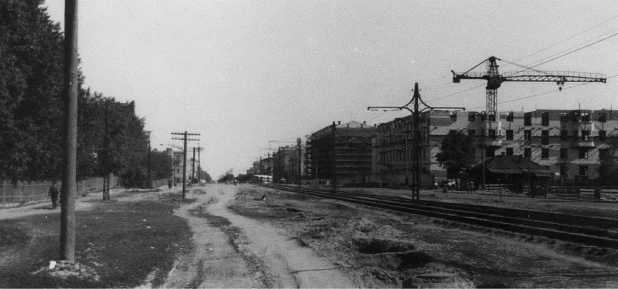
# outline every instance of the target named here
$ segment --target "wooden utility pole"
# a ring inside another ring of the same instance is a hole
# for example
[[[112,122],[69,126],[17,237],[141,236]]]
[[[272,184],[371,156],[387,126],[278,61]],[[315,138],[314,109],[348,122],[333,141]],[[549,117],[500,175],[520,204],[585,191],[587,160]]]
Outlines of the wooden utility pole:
[[[193,183],[195,178],[195,157],[196,149],[194,146],[193,150],[192,165],[192,174],[191,183]]]
[[[63,158],[62,162],[61,213],[60,252],[60,259],[75,262],[75,205],[76,183],[76,157],[77,135],[77,121],[78,73],[78,0],[65,0],[65,16],[64,75],[65,79],[63,109]]]
[[[298,178],[298,186],[301,186],[301,180],[302,176],[301,172],[302,166],[302,154],[301,141],[301,137],[297,138],[298,157],[297,165],[298,173],[297,172]]]
[[[200,151],[205,148],[203,147],[197,147],[198,157],[198,178],[197,176],[198,183],[201,183],[201,162]]]
[[[186,131],[183,133],[172,133],[172,135],[180,135],[184,137],[180,138],[174,138],[174,137],[171,139],[179,140],[183,140],[184,147],[183,154],[184,154],[183,159],[184,157],[183,166],[183,182],[182,199],[185,199],[186,193],[186,177],[187,155],[187,141],[199,141],[199,139],[194,139],[196,138],[189,139],[188,136],[198,136],[201,134],[197,133],[189,133]]]
[[[336,125],[334,121],[333,120],[332,129],[332,144],[331,142],[332,148],[332,162],[331,167],[332,165],[332,189],[333,193],[337,193],[337,186],[336,165]]]
[[[151,131],[144,131],[147,133],[148,139],[148,143],[147,162],[147,179],[148,185],[147,183],[147,188],[152,188],[151,171],[151,141],[150,137]]]

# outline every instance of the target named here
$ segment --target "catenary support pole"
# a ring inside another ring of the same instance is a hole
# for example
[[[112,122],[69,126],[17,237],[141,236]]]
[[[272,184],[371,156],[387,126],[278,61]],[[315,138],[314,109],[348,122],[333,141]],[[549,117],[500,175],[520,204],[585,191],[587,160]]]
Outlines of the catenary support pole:
[[[64,89],[63,114],[63,158],[62,163],[61,212],[60,253],[60,259],[75,262],[75,205],[76,183],[76,157],[77,135],[77,116],[78,76],[78,0],[65,0],[65,40],[64,51],[65,55],[64,68],[65,84]]]

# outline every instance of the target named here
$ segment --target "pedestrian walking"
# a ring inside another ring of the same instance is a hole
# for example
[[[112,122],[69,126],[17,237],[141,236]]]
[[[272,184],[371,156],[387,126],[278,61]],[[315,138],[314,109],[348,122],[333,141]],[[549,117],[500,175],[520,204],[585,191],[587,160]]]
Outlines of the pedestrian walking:
[[[59,192],[55,185],[56,185],[56,182],[54,181],[53,180],[52,185],[49,189],[49,193],[48,193],[51,198],[52,202],[52,209],[56,209],[58,201],[59,193]]]
[[[170,178],[168,181],[168,189],[171,189],[172,187],[172,181]]]

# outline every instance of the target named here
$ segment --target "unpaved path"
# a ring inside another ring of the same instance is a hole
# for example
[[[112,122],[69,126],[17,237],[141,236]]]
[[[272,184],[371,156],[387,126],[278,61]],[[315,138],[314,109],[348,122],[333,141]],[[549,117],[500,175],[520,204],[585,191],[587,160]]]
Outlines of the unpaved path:
[[[194,194],[190,196],[199,199],[196,203],[178,210],[177,215],[187,218],[194,232],[195,252],[190,256],[181,258],[171,272],[165,287],[259,287],[259,274],[250,272],[256,268],[249,268],[250,265],[261,264],[260,271],[267,280],[262,286],[281,288],[348,288],[355,287],[348,277],[341,272],[337,266],[325,258],[315,253],[312,249],[299,245],[297,241],[289,239],[282,230],[265,223],[238,215],[227,209],[227,205],[233,200],[239,186],[219,185],[211,185],[204,188],[205,194]],[[243,258],[247,260],[247,254],[234,249],[227,235],[206,219],[191,216],[190,210],[200,207],[205,209],[207,214],[225,218],[232,224],[228,225],[240,229],[240,237],[248,241],[242,248],[248,250],[250,255],[260,259],[252,264],[240,262]]]
[[[55,211],[51,206],[51,200],[48,201],[34,204],[11,208],[4,209],[0,209],[0,220],[7,219],[15,219],[33,215],[46,214],[56,211],[59,215],[61,211],[59,203]],[[102,199],[102,192],[91,193],[86,196],[80,196],[75,199],[75,210],[78,211],[90,209],[95,203],[93,201]],[[112,189],[110,192],[110,196],[114,201],[114,196],[127,190],[123,189]]]

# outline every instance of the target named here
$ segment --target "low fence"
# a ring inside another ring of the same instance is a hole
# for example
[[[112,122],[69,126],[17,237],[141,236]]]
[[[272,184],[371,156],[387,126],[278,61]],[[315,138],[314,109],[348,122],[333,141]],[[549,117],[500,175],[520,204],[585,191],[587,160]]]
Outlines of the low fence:
[[[21,182],[17,184],[4,183],[0,184],[0,208],[16,207],[28,204],[41,202],[49,200],[48,191],[52,184],[51,180],[41,182]],[[82,180],[77,182],[76,191],[77,196],[83,195],[94,192],[102,191],[103,185],[103,177]],[[115,175],[110,181],[110,188],[116,188],[116,179]],[[60,190],[61,186],[61,182],[57,182],[56,187]]]
[[[603,201],[618,202],[618,187],[592,187],[570,186],[554,186],[550,188],[550,193],[551,193],[558,198],[572,200],[594,200]],[[596,192],[594,191],[599,190]]]
[[[147,181],[133,181],[131,182],[127,181],[121,182],[121,185],[126,188],[130,188],[145,189],[155,188],[169,184],[168,183],[168,179],[161,179],[157,180],[152,180],[151,182]]]

